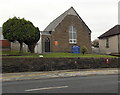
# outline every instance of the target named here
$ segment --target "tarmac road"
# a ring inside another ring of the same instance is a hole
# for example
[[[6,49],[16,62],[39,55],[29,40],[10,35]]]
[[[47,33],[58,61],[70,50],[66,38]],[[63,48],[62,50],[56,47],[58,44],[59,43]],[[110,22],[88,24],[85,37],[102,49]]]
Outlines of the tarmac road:
[[[112,75],[99,75],[83,76],[68,77],[64,78],[56,78],[40,79],[23,80],[15,81],[4,81],[2,85],[2,93],[118,93],[118,83],[119,83],[118,79],[118,75],[116,74]]]

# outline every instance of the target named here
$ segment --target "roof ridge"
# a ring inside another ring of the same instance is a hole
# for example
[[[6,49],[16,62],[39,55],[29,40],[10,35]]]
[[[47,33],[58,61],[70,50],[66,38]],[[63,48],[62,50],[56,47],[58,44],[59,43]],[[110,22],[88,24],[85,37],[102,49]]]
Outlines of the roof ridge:
[[[49,31],[47,30],[53,31],[51,29],[53,28],[49,29],[50,27],[51,26],[55,28],[63,19],[67,16],[71,9],[72,10],[77,14],[75,15],[78,15],[74,8],[72,7],[71,7],[63,13],[51,22],[50,23],[44,30],[45,31]],[[52,26],[51,24],[53,24],[55,23],[57,24]],[[58,21],[57,22],[57,20],[58,20]]]
[[[107,31],[98,37],[99,39],[102,38],[103,38],[115,35],[120,34],[120,25],[116,24],[118,25],[115,25],[115,26],[111,28]]]
[[[55,29],[64,18],[68,15],[74,15],[78,16],[78,17],[83,23],[84,25],[85,23],[85,25],[90,32],[91,32],[91,31],[84,21],[82,19],[73,7],[71,5],[71,7],[59,16],[48,25],[44,30],[45,31],[53,31],[53,29]]]

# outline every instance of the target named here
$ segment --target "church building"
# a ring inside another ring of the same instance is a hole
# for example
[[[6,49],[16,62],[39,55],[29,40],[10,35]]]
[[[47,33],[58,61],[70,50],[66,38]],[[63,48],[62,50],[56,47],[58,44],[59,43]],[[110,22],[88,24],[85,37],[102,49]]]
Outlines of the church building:
[[[45,31],[41,31],[40,35],[40,39],[37,44],[35,50],[36,53],[54,52],[71,52],[73,46],[79,46],[80,48],[80,50],[83,46],[87,47],[88,51],[88,53],[91,53],[91,30],[89,28],[78,14],[72,6],[71,8],[66,11],[50,23],[44,30]]]

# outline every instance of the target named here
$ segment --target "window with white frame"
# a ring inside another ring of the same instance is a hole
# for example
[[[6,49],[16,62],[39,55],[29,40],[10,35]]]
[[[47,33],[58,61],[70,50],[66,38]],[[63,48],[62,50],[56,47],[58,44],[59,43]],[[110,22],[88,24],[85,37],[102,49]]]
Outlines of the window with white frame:
[[[77,35],[76,30],[74,26],[70,26],[69,29],[69,43],[74,44],[78,43],[77,42]]]

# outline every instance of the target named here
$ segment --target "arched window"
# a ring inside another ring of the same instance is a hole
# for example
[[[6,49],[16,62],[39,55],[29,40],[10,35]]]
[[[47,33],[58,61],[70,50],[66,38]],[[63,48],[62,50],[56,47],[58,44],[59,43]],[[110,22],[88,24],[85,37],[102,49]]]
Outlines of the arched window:
[[[75,27],[71,26],[69,28],[69,43],[74,44],[78,43],[77,42],[77,35]]]

